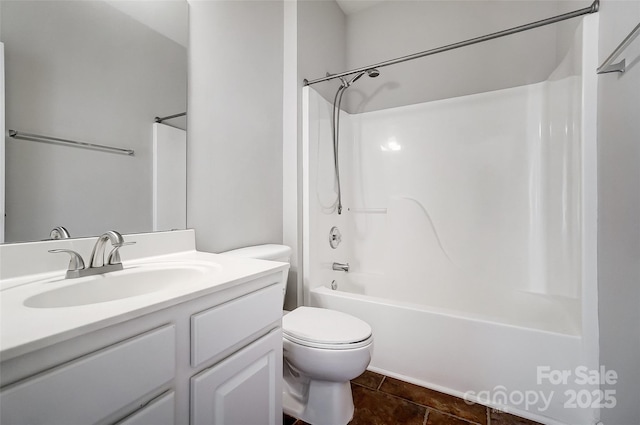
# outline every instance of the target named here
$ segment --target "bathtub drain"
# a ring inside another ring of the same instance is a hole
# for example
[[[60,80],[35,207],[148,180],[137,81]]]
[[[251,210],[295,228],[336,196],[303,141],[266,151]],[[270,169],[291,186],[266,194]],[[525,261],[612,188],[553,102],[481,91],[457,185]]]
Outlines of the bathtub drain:
[[[332,290],[336,290],[338,286],[336,282],[336,280],[332,280],[331,284],[331,288]]]

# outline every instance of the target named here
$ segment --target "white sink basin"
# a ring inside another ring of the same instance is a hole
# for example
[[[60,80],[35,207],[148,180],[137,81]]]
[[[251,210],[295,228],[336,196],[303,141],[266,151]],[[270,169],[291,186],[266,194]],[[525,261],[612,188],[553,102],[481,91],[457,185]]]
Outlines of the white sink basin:
[[[134,266],[120,271],[74,279],[53,279],[43,284],[52,284],[56,282],[69,283],[64,286],[49,290],[27,298],[24,302],[25,306],[33,308],[59,308],[94,304],[124,299],[148,294],[169,289],[202,279],[205,275],[218,270],[219,266],[210,264],[175,263],[177,264],[158,264]]]

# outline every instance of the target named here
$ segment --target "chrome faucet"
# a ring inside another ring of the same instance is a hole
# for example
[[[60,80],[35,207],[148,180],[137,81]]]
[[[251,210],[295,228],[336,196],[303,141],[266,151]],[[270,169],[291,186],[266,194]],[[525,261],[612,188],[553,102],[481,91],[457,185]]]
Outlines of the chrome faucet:
[[[348,272],[349,270],[349,263],[342,263],[334,262],[332,266],[332,269],[336,271],[341,271]]]
[[[66,275],[66,278],[75,278],[106,273],[108,272],[122,270],[123,268],[118,250],[124,246],[133,244],[136,242],[130,242],[126,243],[120,233],[112,230],[105,233],[99,237],[95,244],[90,258],[89,267],[85,267],[85,265],[81,255],[73,250],[63,249],[56,249],[48,251],[51,253],[68,253],[71,257]],[[113,247],[108,256],[106,265],[104,259],[106,242],[110,241]]]
[[[107,232],[106,232],[99,237],[94,246],[90,259],[90,267],[94,268],[105,266],[104,261],[105,245],[109,240],[116,251],[119,248],[124,244],[124,240],[121,234],[116,231],[112,230]]]
[[[50,239],[56,240],[59,239],[69,239],[70,235],[67,229],[63,226],[59,226],[51,230],[50,235]]]

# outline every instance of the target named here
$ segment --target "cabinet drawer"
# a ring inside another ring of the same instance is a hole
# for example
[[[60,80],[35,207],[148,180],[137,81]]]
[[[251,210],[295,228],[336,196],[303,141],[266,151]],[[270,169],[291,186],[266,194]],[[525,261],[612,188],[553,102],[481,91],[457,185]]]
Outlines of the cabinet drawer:
[[[93,424],[114,413],[162,386],[173,378],[175,367],[175,326],[167,325],[106,348],[20,382],[8,387],[0,393],[0,421],[3,425],[20,424],[45,424],[49,425],[62,424]]]
[[[169,393],[161,396],[122,421],[117,423],[117,425],[175,425],[175,396],[173,391]]]
[[[283,290],[282,285],[273,285],[260,290],[191,316],[191,366],[196,367],[246,338],[262,329],[269,324],[281,319],[282,314]]]

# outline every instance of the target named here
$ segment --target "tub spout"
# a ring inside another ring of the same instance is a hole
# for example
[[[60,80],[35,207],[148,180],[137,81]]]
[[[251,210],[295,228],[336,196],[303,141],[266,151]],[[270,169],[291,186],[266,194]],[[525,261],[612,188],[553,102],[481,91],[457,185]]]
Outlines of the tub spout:
[[[332,266],[332,269],[336,271],[341,271],[348,272],[349,270],[349,263],[342,263],[334,262]]]

